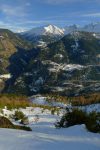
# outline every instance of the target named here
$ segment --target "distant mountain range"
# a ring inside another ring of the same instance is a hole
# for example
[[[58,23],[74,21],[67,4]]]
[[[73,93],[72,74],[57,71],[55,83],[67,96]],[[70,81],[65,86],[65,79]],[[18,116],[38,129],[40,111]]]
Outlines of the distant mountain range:
[[[22,36],[23,37],[27,40],[31,41],[37,44],[42,41],[43,42],[49,43],[54,42],[66,35],[72,32],[79,31],[91,32],[96,34],[98,34],[94,36],[100,37],[100,22],[96,23],[93,23],[86,25],[83,27],[81,27],[77,25],[66,26],[65,28],[61,28],[54,25],[49,25],[40,27],[34,28],[28,31],[20,33]]]
[[[59,27],[52,25],[49,25],[45,26],[34,28],[26,32],[23,33],[26,34],[29,36],[33,35],[37,36],[42,35],[49,35],[47,34],[54,35],[60,35],[60,36],[64,34],[64,33],[63,29],[60,29]]]
[[[28,31],[24,32],[21,33],[24,34],[25,34],[29,36],[36,35],[34,36],[47,35],[49,34],[53,36],[53,35],[57,36],[55,35],[61,35],[59,36],[65,35],[71,32],[76,31],[82,31],[91,32],[100,33],[100,22],[96,22],[98,23],[93,23],[86,25],[82,27],[78,25],[74,24],[70,26],[67,26],[63,28],[58,27],[54,25],[48,25],[40,27],[34,28]]]
[[[91,32],[100,33],[100,22],[96,22],[98,23],[91,23],[82,27],[81,27],[77,25],[68,26],[64,28],[65,30],[65,34],[69,34],[67,33],[75,31],[80,31]]]
[[[55,26],[49,25],[45,27],[37,28],[31,30],[24,33],[18,34],[12,32],[6,29],[0,29],[0,91],[3,92],[11,92],[9,93],[15,92],[28,95],[31,95],[39,93],[57,93],[63,95],[68,95],[70,96],[84,94],[84,93],[99,92],[100,90],[100,41],[99,34],[100,36],[99,27],[100,23],[95,23],[92,31],[93,24],[88,25],[83,28],[81,28],[75,25],[61,29]],[[89,30],[88,32],[82,29]]]

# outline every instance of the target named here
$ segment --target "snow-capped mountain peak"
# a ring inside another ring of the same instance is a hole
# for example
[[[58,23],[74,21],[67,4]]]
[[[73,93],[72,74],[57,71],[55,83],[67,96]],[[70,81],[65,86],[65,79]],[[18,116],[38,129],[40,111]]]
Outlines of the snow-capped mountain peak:
[[[52,25],[49,25],[45,26],[34,28],[29,31],[26,32],[26,34],[31,35],[37,35],[35,36],[42,35],[64,35],[64,33],[63,29],[60,28],[56,26]]]
[[[38,27],[32,29],[28,31],[22,32],[21,35],[25,35],[29,37],[37,36],[46,35],[61,36],[63,36],[70,33],[74,31],[74,32],[77,31],[82,31],[91,32],[100,33],[100,22],[96,22],[98,23],[91,23],[82,27],[78,25],[74,24],[69,26],[64,27],[66,28],[61,28],[54,25],[49,24],[51,25],[49,25]]]
[[[57,35],[63,35],[64,34],[63,29],[56,27],[58,26],[50,25],[46,26],[48,27],[44,27],[44,28],[46,32],[44,33],[49,33]]]

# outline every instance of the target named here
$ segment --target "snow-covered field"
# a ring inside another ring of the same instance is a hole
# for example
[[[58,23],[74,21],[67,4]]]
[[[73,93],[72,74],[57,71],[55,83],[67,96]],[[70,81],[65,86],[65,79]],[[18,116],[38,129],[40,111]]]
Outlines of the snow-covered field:
[[[90,104],[92,105],[83,106],[79,106],[78,109],[80,109],[84,111],[89,113],[95,111],[96,112],[100,112],[100,104]],[[76,108],[77,108],[77,107],[76,106]]]
[[[36,96],[30,97],[29,100],[31,100],[33,104],[41,105],[52,106],[61,107],[65,108],[67,106],[67,102],[65,105],[62,101],[62,103],[60,102],[55,102],[54,100],[50,101],[47,101],[47,98],[40,95],[38,95]]]
[[[51,112],[47,110],[43,111],[43,109],[39,108],[28,108],[26,109],[21,109],[29,118],[29,122],[30,122],[29,126],[32,128],[32,132],[18,130],[6,129],[0,129],[0,150],[99,150],[100,148],[100,134],[91,133],[86,130],[84,125],[79,125],[75,126],[65,129],[57,129],[54,127],[54,123],[59,119],[59,116],[55,115],[51,115]]]

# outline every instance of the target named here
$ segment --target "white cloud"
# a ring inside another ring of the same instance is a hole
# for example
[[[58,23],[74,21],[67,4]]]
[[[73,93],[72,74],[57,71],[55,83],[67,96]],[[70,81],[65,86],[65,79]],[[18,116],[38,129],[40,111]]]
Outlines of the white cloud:
[[[7,23],[3,22],[0,21],[0,28],[3,29],[8,29],[14,32],[23,32],[27,30],[28,29],[23,27],[23,28],[17,26],[16,24],[12,25],[11,23]]]
[[[13,24],[12,26],[11,24],[6,22],[6,23],[2,21],[0,21],[0,28],[11,29],[13,28]]]
[[[27,16],[27,14],[25,10],[25,7],[21,6],[17,6],[15,7],[8,5],[1,5],[0,7],[0,11],[7,16],[13,16],[18,17],[16,16],[21,17]]]
[[[64,4],[65,3],[66,4],[71,3],[75,3],[78,2],[76,3],[80,2],[78,3],[82,2],[86,4],[88,2],[92,3],[96,3],[100,4],[100,0],[39,0],[37,0],[41,2],[42,1],[42,2],[54,5]]]
[[[27,31],[27,29],[20,28],[15,30],[17,31],[15,32],[19,33]]]
[[[100,17],[100,12],[96,12],[98,13],[93,13],[85,14],[82,16],[87,17]]]
[[[83,1],[84,2],[86,0],[43,0],[43,2],[51,4],[55,4],[53,5],[58,4],[67,3],[78,2],[82,2]]]

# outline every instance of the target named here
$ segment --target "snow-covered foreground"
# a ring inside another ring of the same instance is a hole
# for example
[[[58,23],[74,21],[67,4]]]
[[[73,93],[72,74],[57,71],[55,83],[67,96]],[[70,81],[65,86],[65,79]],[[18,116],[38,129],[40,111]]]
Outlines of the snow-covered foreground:
[[[34,128],[33,132],[19,131],[4,129],[0,129],[0,150],[68,150],[66,149],[73,150],[99,150],[100,148],[100,135],[86,132],[83,125],[71,127],[67,129],[62,129],[58,130],[49,128],[49,124],[45,131],[45,125],[41,125],[42,127],[41,129],[39,125],[38,126]],[[47,130],[48,128],[48,132]]]
[[[99,150],[100,148],[100,135],[98,134],[91,133],[86,130],[84,125],[79,125],[75,126],[65,129],[56,129],[54,126],[54,124],[59,117],[56,115],[51,115],[49,111],[45,110],[47,111],[42,112],[40,108],[34,108],[33,110],[28,109],[26,110],[22,109],[23,112],[28,115],[30,123],[30,127],[32,128],[32,132],[18,130],[6,129],[0,129],[0,150]]]

